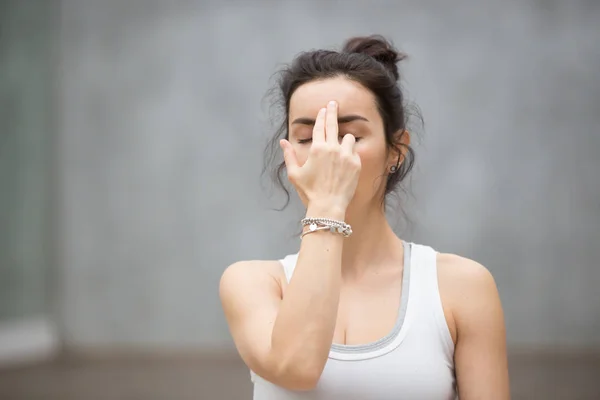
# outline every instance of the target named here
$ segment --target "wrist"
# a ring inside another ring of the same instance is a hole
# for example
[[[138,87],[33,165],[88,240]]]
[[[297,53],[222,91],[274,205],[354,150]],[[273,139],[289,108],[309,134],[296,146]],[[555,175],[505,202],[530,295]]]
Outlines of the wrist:
[[[307,208],[306,217],[309,218],[327,218],[340,221],[344,221],[346,213],[346,207],[338,205],[333,204],[321,203],[309,203]]]

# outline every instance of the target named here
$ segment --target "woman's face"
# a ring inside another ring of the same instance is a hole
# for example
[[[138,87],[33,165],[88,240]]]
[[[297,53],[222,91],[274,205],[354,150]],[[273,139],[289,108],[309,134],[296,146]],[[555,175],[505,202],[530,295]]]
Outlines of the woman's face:
[[[347,133],[353,134],[356,139],[355,150],[361,158],[361,171],[358,186],[351,204],[352,207],[363,207],[372,204],[379,204],[384,192],[387,174],[390,167],[396,163],[398,157],[387,151],[383,122],[377,108],[375,98],[371,92],[356,82],[342,77],[337,77],[330,79],[315,81],[304,84],[295,90],[290,100],[289,111],[289,141],[294,148],[299,164],[303,165],[308,158],[314,121],[320,109],[327,106],[328,101],[335,100],[338,104],[338,120],[340,140]]]

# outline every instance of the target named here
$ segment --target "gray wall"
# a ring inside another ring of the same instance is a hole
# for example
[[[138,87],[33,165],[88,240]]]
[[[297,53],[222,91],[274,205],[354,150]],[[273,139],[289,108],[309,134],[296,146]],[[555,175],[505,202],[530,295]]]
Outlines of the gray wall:
[[[280,214],[268,209],[279,204],[269,201],[259,181],[264,141],[269,134],[266,109],[261,101],[275,67],[303,49],[338,45],[351,34],[384,33],[412,57],[404,66],[406,89],[421,108],[427,123],[417,150],[418,164],[410,186],[415,199],[404,205],[414,224],[400,224],[401,237],[478,259],[496,276],[505,307],[510,343],[514,346],[600,346],[600,300],[597,288],[600,278],[600,180],[593,175],[600,170],[600,107],[600,5],[591,1],[431,1],[377,2],[377,8],[367,2],[277,1],[236,2],[64,0],[62,12],[59,164],[61,287],[61,318],[67,346],[228,346],[230,341],[217,296],[218,280],[225,266],[239,259],[276,258],[296,250],[297,241],[292,238],[300,212],[297,207]]]
[[[49,187],[50,148],[52,129],[52,39],[56,21],[53,17],[51,1],[1,1],[0,6],[0,324],[42,316],[50,311],[49,302],[48,282],[51,259],[49,236]]]

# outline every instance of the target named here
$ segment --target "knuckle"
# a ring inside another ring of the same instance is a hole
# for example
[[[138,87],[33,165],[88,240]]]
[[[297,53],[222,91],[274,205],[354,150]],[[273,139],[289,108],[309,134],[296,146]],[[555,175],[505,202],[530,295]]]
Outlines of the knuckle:
[[[326,144],[322,143],[317,143],[313,142],[310,148],[310,152],[314,154],[320,154],[326,151]]]
[[[347,164],[352,165],[354,162],[352,155],[345,152],[341,152],[340,156],[343,162]]]
[[[339,145],[335,144],[329,144],[325,147],[327,147],[327,152],[330,154],[335,154],[339,153]]]
[[[336,146],[326,142],[321,144],[314,150],[319,154],[323,154],[330,155],[336,153],[336,150],[337,152]]]

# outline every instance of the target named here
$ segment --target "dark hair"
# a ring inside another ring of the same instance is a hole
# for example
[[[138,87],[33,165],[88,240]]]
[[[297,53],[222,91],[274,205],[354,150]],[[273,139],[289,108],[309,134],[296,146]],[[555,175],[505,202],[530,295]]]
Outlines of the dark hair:
[[[267,171],[271,165],[275,163],[275,157],[279,152],[279,140],[283,138],[288,139],[289,109],[290,100],[296,89],[308,82],[342,76],[359,83],[373,94],[376,100],[379,113],[383,121],[385,137],[388,149],[396,150],[403,156],[396,172],[388,175],[384,197],[398,187],[399,183],[403,181],[414,165],[414,152],[411,146],[402,144],[399,139],[407,133],[407,128],[409,112],[399,85],[400,75],[397,64],[407,56],[396,50],[392,44],[380,35],[373,35],[364,37],[353,37],[346,41],[341,51],[325,50],[315,50],[301,53],[295,57],[292,63],[279,71],[277,83],[269,93],[276,96],[275,105],[279,105],[282,113],[282,121],[275,134],[269,142],[264,159],[265,164],[263,172]],[[273,181],[287,194],[284,209],[290,201],[289,193],[284,181],[285,163],[281,161],[272,172]]]

